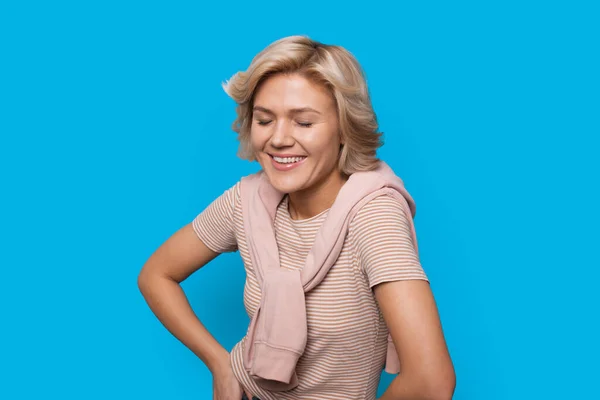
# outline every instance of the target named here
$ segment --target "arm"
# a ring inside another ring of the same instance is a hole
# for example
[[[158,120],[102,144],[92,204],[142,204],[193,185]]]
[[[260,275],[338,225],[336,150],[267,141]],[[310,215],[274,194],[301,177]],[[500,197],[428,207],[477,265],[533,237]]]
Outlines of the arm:
[[[240,181],[218,197],[189,224],[180,229],[155,251],[142,268],[138,278],[138,286],[151,309],[166,328],[205,363],[213,375],[213,400],[236,400],[242,398],[243,389],[235,376],[230,360],[229,353],[206,329],[194,313],[180,285],[186,278],[222,253],[237,251],[237,241],[234,220],[235,209],[239,206]]]
[[[400,374],[396,376],[380,400],[397,400],[414,399],[442,400],[451,398],[455,387],[455,379],[453,367],[446,346],[436,305],[425,273],[422,267],[411,232],[411,216],[407,214],[400,201],[390,196],[380,196],[370,202],[358,212],[353,225],[356,250],[360,265],[368,280],[394,343],[400,363]]]
[[[384,282],[374,287],[374,293],[387,325],[400,359],[401,371],[392,382],[380,400],[394,400],[413,399],[442,400],[451,399],[455,388],[455,373],[445,341],[436,305],[428,282],[423,280],[406,280],[400,281]]]
[[[213,375],[229,367],[229,354],[206,329],[194,313],[180,285],[183,280],[212,260],[219,254],[209,249],[198,237],[194,232],[190,223],[176,232],[157,249],[146,262],[138,277],[138,287],[153,312],[164,326],[179,340],[200,358],[211,371]]]

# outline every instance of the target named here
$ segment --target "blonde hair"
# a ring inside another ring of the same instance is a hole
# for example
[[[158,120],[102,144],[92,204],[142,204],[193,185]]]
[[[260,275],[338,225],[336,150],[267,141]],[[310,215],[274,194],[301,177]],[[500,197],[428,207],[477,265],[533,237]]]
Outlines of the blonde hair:
[[[231,128],[238,134],[240,145],[238,154],[241,158],[253,161],[255,158],[250,139],[254,96],[257,89],[264,80],[275,74],[297,73],[314,82],[323,85],[329,89],[336,103],[341,137],[344,144],[341,150],[338,167],[344,173],[349,175],[355,172],[373,170],[379,161],[375,151],[383,144],[375,113],[372,106],[364,72],[355,57],[341,46],[323,44],[304,36],[290,36],[278,40],[272,43],[255,56],[247,70],[238,72],[228,81],[223,84],[224,91],[237,103],[237,116]]]

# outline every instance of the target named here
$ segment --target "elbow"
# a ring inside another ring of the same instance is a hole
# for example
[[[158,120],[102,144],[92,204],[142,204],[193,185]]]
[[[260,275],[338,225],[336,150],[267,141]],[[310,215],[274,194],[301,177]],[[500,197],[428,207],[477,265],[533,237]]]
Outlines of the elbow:
[[[143,295],[148,285],[147,280],[147,275],[143,270],[138,274],[137,281],[137,286],[139,290],[142,294]]]
[[[140,272],[137,277],[137,286],[139,290],[144,297],[148,297],[150,293],[154,293],[162,287],[164,282],[174,282],[179,283],[179,282],[153,269],[148,268],[144,267]]]
[[[155,277],[152,272],[148,270],[143,268],[141,272],[138,274],[137,281],[137,286],[142,295],[145,297],[153,285],[153,282],[155,282]]]
[[[427,379],[427,383],[422,386],[425,388],[424,392],[423,400],[451,400],[454,394],[456,383],[456,377],[453,368],[450,368],[450,370],[446,372]]]

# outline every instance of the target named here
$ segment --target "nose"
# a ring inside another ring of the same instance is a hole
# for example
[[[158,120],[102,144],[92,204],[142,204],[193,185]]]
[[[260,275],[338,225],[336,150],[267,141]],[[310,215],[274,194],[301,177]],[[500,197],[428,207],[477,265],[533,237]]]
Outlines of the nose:
[[[288,123],[284,120],[280,120],[275,124],[270,141],[274,147],[283,147],[292,146],[294,143],[294,139],[292,133],[292,129]]]

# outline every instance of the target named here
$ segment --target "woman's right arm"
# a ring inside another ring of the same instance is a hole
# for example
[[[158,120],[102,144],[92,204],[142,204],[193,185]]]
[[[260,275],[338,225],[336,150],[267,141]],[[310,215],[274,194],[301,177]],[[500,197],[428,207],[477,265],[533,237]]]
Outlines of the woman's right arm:
[[[188,224],[177,231],[156,250],[145,263],[138,277],[138,287],[152,311],[164,326],[179,340],[202,360],[214,375],[229,375],[231,368],[229,361],[229,354],[208,331],[194,313],[180,285],[183,280],[212,260],[219,254],[211,250],[198,238],[193,229],[192,224]]]

